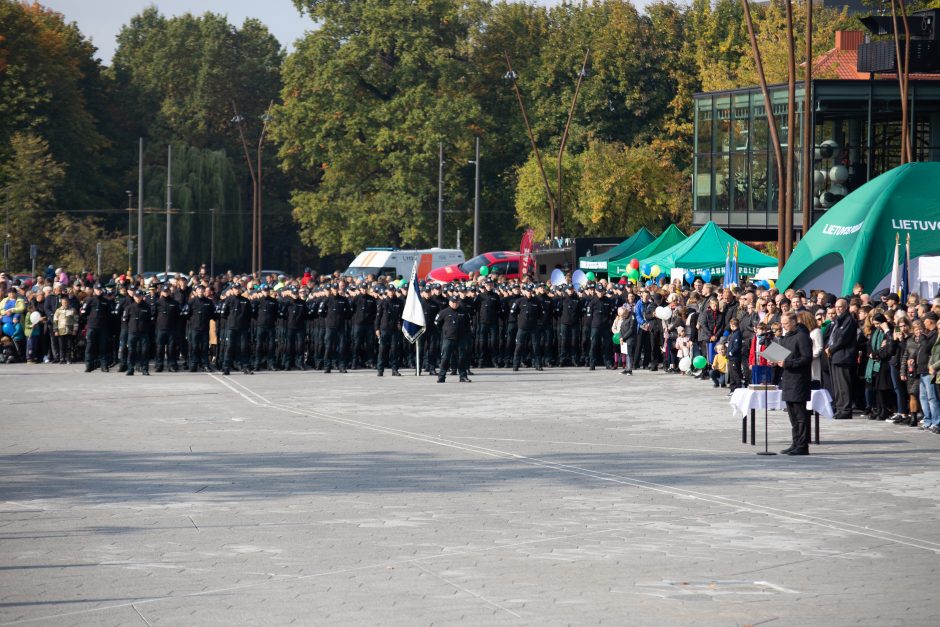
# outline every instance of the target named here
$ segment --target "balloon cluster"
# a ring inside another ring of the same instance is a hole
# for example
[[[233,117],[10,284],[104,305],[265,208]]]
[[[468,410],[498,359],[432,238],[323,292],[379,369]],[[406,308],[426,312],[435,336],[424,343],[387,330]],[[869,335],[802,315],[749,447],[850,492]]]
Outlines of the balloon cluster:
[[[837,163],[826,170],[826,168],[814,170],[814,204],[816,208],[830,208],[849,193],[846,184],[849,177],[849,172],[845,165]],[[837,161],[841,152],[839,144],[833,140],[826,140],[816,148],[814,161],[818,164],[825,160]]]

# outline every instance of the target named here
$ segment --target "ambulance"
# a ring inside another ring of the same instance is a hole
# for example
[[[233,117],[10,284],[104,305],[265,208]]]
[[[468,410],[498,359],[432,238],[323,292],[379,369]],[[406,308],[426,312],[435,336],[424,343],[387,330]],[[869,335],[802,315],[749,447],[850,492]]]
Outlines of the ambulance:
[[[405,250],[393,248],[368,248],[357,256],[342,275],[352,277],[364,277],[370,275],[376,277],[385,276],[395,279],[400,278],[409,279],[416,259],[418,260],[417,278],[423,281],[433,269],[445,266],[462,263],[465,259],[463,252],[457,249],[449,249],[435,248],[419,250]]]

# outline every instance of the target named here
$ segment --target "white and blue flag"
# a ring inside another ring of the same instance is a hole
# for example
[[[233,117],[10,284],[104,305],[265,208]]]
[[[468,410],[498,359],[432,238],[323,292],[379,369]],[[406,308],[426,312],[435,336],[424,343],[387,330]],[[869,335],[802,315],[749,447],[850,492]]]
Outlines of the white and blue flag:
[[[406,339],[411,343],[416,342],[420,336],[425,332],[426,323],[417,278],[417,273],[418,261],[416,258],[409,283],[409,287],[402,315],[402,331]]]

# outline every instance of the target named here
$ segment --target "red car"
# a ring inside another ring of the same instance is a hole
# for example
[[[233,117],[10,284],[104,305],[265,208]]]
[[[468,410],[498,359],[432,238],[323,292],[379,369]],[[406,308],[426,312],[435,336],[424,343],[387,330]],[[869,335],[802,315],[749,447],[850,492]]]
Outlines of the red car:
[[[488,266],[490,270],[490,276],[504,276],[511,279],[519,278],[519,261],[522,255],[518,252],[508,251],[498,251],[485,253],[472,258],[462,263],[445,266],[432,270],[427,276],[428,280],[442,283],[446,283],[457,280],[467,280],[471,272],[478,274],[481,267]]]

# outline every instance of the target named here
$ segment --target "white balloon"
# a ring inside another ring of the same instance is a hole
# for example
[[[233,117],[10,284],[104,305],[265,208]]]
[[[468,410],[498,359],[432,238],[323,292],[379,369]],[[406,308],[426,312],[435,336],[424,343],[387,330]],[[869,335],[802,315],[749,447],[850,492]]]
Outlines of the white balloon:
[[[30,320],[31,324],[35,325],[38,324],[42,317],[40,313],[36,311],[35,311],[30,314]]]
[[[689,372],[692,368],[692,359],[689,357],[683,357],[679,362],[679,367],[680,371],[685,372]]]
[[[839,184],[831,184],[828,191],[836,195],[843,196],[847,196],[848,192],[847,188],[843,185]]]
[[[655,314],[657,318],[664,321],[668,321],[672,316],[672,309],[667,306],[661,306],[656,308]]]
[[[814,170],[814,184],[817,190],[822,189],[825,184],[826,180],[826,172],[819,170]]]
[[[833,140],[826,140],[820,144],[820,150],[821,154],[824,159],[835,158],[838,156],[840,148],[838,143]]]
[[[847,181],[849,174],[845,165],[834,165],[829,171],[829,177],[832,182],[839,184],[844,183]]]

